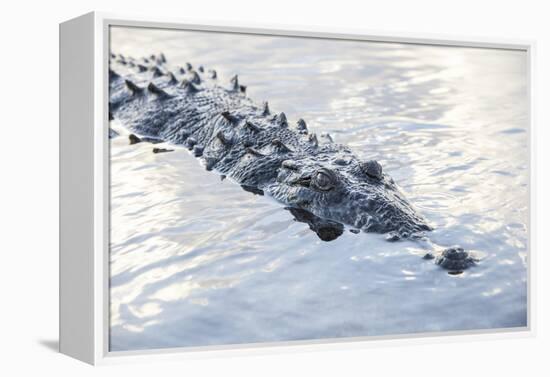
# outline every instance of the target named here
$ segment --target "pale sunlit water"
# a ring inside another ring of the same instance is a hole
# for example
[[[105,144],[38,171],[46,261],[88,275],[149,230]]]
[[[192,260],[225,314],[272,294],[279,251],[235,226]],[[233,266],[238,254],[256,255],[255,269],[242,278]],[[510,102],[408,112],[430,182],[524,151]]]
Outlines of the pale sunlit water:
[[[250,194],[214,172],[207,172],[186,149],[170,146],[175,152],[153,155],[151,143],[129,145],[126,135],[111,140],[111,351],[380,335],[526,326],[527,316],[528,126],[527,63],[525,52],[516,51],[188,32],[119,28],[111,30],[111,51],[137,57],[163,52],[174,67],[188,62],[217,70],[221,83],[237,72],[250,97],[259,102],[268,99],[273,112],[285,111],[291,124],[302,116],[315,133],[330,132],[336,142],[349,145],[360,157],[377,159],[436,229],[428,235],[433,243],[444,246],[459,245],[481,257],[479,265],[455,277],[422,257],[432,246],[412,241],[386,242],[383,235],[346,233],[334,241],[324,242],[270,198]],[[124,133],[123,125],[113,122],[112,126]]]

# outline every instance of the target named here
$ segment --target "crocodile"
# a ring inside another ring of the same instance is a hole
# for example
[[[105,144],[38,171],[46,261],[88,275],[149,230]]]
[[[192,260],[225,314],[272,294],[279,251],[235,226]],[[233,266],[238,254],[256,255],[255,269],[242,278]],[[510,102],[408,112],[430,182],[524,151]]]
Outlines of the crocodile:
[[[309,131],[306,122],[301,118],[292,126],[284,113],[272,113],[267,102],[257,103],[246,95],[246,88],[235,74],[226,85],[219,82],[217,71],[188,63],[181,66],[169,66],[163,53],[139,59],[119,54],[110,54],[109,77],[109,116],[118,120],[137,136],[131,135],[134,141],[155,140],[186,146],[207,168],[229,177],[248,191],[261,195],[265,193],[284,205],[298,221],[307,222],[323,240],[330,240],[342,234],[342,224],[349,226],[351,231],[386,233],[389,240],[417,237],[432,229],[424,217],[413,207],[397,184],[377,160],[361,160],[347,146],[333,142],[329,135],[323,138]]]

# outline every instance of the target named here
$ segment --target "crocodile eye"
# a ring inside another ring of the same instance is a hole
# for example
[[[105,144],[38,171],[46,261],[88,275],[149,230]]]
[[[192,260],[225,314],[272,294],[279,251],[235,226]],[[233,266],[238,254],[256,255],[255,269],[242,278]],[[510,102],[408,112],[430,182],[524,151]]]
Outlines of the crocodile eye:
[[[323,191],[328,191],[332,189],[336,186],[336,178],[334,174],[329,170],[324,168],[315,172],[312,177],[312,186],[317,189]]]

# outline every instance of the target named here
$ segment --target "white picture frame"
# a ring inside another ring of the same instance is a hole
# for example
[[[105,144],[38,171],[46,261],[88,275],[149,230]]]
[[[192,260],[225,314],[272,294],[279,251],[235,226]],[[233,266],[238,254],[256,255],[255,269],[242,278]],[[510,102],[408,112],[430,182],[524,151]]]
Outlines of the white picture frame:
[[[533,117],[534,63],[535,41],[454,37],[408,33],[369,32],[343,29],[333,30],[275,25],[236,24],[148,18],[92,12],[60,24],[60,352],[91,364],[102,364],[159,359],[175,359],[249,354],[282,353],[305,350],[345,349],[396,344],[459,341],[533,336],[535,332],[535,306],[534,267],[536,262],[535,227],[534,223],[536,206],[534,167],[535,126]],[[530,161],[528,245],[528,303],[527,326],[523,328],[382,336],[200,347],[139,351],[109,352],[108,313],[109,306],[108,245],[109,188],[108,173],[109,166],[108,111],[108,62],[109,46],[108,31],[110,26],[134,26],[186,30],[197,30],[369,41],[380,41],[419,44],[524,50],[527,54],[529,69],[529,145]]]

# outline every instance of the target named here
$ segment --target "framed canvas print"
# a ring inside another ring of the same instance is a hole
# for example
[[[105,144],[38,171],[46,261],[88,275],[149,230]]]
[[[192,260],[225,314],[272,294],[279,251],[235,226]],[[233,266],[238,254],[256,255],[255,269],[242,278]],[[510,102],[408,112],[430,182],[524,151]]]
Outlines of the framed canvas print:
[[[469,40],[312,29],[256,28],[144,19],[92,13],[60,24],[61,211],[60,351],[90,363],[143,358],[238,352],[361,345],[434,338],[521,336],[532,333],[532,184],[532,42]]]

